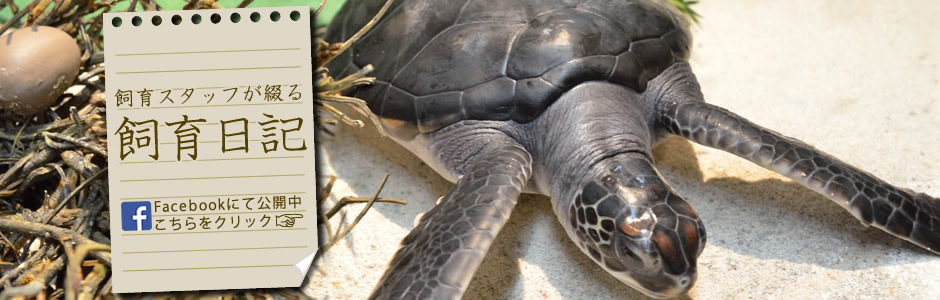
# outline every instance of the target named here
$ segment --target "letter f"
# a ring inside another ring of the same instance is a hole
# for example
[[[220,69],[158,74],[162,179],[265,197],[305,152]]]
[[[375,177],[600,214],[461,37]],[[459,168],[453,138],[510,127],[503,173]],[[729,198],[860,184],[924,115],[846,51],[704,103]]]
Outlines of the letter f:
[[[142,231],[142,221],[148,218],[144,215],[141,213],[147,209],[146,206],[139,206],[136,211],[136,215],[132,216],[132,220],[136,220],[137,224],[137,231]]]

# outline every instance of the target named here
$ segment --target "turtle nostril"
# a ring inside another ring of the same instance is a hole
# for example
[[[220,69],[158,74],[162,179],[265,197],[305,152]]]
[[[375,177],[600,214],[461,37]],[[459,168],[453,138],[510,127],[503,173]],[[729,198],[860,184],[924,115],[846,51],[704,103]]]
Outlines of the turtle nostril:
[[[685,276],[679,277],[681,278],[679,281],[679,286],[682,291],[682,293],[686,293],[687,292],[693,287],[695,280],[696,276],[694,272]]]
[[[632,259],[638,259],[637,255],[632,251],[628,249],[625,249],[625,253],[628,254],[626,255]]]

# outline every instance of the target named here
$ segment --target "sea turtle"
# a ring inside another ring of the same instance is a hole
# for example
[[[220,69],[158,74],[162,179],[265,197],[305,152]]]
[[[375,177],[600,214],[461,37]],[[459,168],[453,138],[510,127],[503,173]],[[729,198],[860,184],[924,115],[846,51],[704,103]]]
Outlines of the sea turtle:
[[[573,242],[589,257],[616,278],[650,296],[662,298],[684,294],[695,282],[696,260],[705,243],[704,225],[692,209],[660,176],[649,153],[664,137],[675,135],[734,154],[789,177],[843,206],[861,221],[937,253],[940,248],[940,200],[890,184],[799,141],[761,127],[725,109],[705,103],[688,61],[691,41],[685,20],[666,4],[641,0],[507,0],[397,0],[375,27],[354,46],[327,66],[337,75],[349,74],[368,64],[375,66],[376,85],[355,90],[354,96],[365,99],[395,140],[456,185],[405,239],[371,297],[376,298],[459,298],[496,235],[505,223],[522,191],[551,196],[554,211]],[[385,0],[348,1],[328,30],[327,40],[344,40],[369,21]]]

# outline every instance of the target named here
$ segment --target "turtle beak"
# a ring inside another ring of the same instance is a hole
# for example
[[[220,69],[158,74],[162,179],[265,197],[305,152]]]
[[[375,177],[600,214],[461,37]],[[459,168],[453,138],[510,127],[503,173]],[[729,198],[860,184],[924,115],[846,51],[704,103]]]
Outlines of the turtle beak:
[[[668,269],[669,259],[664,264],[661,253],[667,246],[661,246],[654,241],[648,240],[650,248],[645,252],[641,244],[637,245],[635,240],[631,240],[624,235],[614,240],[613,244],[617,251],[617,257],[626,264],[633,262],[635,266],[620,276],[614,274],[618,279],[650,297],[660,299],[677,297],[685,294],[693,287],[697,274],[694,267],[688,268],[680,275],[674,275],[669,273]]]

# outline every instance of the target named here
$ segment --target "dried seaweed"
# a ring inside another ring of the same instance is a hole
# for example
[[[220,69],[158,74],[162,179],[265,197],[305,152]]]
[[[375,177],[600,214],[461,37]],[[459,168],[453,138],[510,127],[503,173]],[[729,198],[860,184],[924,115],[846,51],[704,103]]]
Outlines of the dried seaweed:
[[[81,295],[98,295],[109,276],[110,250],[107,240],[99,237],[109,235],[107,200],[107,144],[104,117],[104,94],[101,25],[95,25],[94,13],[109,10],[111,6],[107,1],[65,1],[37,0],[20,9],[8,0],[7,5],[14,13],[14,17],[0,28],[0,32],[23,26],[44,25],[56,27],[76,37],[82,50],[81,71],[70,88],[60,97],[53,107],[38,115],[27,118],[6,114],[0,120],[0,196],[0,260],[11,266],[0,275],[0,300],[15,297],[76,299]]]
[[[388,135],[378,118],[370,109],[364,100],[352,97],[342,96],[343,92],[358,86],[374,84],[375,78],[365,76],[373,70],[372,65],[367,65],[358,71],[338,80],[334,80],[326,66],[330,61],[344,52],[375,25],[395,0],[387,0],[378,13],[362,28],[346,41],[330,43],[317,36],[315,40],[317,51],[315,58],[315,76],[314,81],[316,90],[315,101],[318,111],[322,111],[332,115],[335,119],[321,119],[321,124],[336,124],[338,120],[346,124],[361,128],[365,125],[362,121],[351,118],[332,105],[335,104],[348,104],[358,109],[373,123],[380,134],[384,136]],[[327,1],[323,1],[316,13],[321,12]]]
[[[343,197],[327,210],[324,205],[330,193],[336,177],[332,175],[329,182],[324,187],[318,200],[318,204],[320,208],[318,219],[320,223],[324,225],[327,233],[326,244],[320,247],[316,257],[319,257],[340,240],[344,238],[359,222],[375,202],[407,205],[407,201],[398,199],[384,198],[378,196],[388,180],[389,174],[386,173],[372,197]],[[366,206],[362,209],[353,222],[346,226],[337,228],[335,233],[331,228],[330,220],[347,205],[353,203],[366,203]]]

